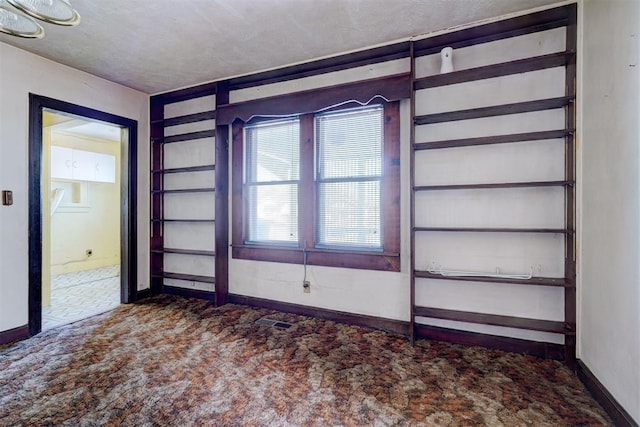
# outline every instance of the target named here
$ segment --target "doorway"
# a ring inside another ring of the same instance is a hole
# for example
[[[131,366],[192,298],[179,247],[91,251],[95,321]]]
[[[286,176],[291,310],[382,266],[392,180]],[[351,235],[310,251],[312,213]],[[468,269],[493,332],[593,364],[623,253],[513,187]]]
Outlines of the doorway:
[[[120,304],[120,291],[122,283],[120,275],[120,183],[122,127],[60,113],[46,109],[43,113],[43,152],[41,193],[42,209],[42,331],[73,322],[114,309]]]
[[[136,296],[136,175],[137,121],[41,96],[30,94],[29,175],[29,323],[30,335],[35,335],[43,329],[43,309],[46,328],[103,312],[122,303],[135,302]]]

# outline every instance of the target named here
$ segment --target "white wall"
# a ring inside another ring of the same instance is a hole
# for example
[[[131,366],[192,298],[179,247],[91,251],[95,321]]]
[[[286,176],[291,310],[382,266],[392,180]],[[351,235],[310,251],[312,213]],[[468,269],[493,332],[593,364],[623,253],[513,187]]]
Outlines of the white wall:
[[[27,325],[28,321],[28,117],[29,108],[28,96],[30,92],[138,120],[138,171],[139,175],[138,184],[138,284],[139,288],[148,287],[148,221],[149,215],[148,190],[149,186],[148,159],[148,95],[47,60],[0,42],[0,189],[12,190],[14,195],[14,206],[0,206],[0,331]]]
[[[636,421],[640,422],[640,231],[639,226],[640,204],[640,105],[638,45],[640,14],[640,2],[633,0],[587,0],[582,3],[582,43],[580,91],[581,99],[581,127],[579,135],[582,193],[579,274],[579,356],[599,380]]]

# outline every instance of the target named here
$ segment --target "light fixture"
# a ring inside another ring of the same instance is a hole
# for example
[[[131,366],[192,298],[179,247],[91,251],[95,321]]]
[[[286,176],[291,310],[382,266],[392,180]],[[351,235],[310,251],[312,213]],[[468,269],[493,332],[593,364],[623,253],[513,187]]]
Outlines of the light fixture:
[[[16,12],[8,7],[8,6],[4,1],[0,0],[0,32],[24,38],[41,38],[44,34],[44,29],[36,22],[32,19]]]
[[[0,0],[0,31],[15,36],[27,38],[41,38],[44,34],[44,30],[32,17],[47,23],[66,26],[76,26],[80,21],[80,16],[76,10],[72,7],[68,0]],[[13,6],[16,10],[12,9],[9,5]]]
[[[6,0],[12,5],[23,12],[33,17],[48,23],[66,26],[76,26],[80,21],[80,16],[67,0]]]

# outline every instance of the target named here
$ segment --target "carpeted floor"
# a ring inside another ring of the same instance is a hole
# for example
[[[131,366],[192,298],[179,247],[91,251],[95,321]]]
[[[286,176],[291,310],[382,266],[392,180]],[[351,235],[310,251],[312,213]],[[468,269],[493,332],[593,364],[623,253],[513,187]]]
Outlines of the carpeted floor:
[[[414,348],[403,337],[316,319],[233,305],[216,308],[203,301],[162,295],[138,304],[120,306],[114,311],[45,332],[26,341],[0,347],[0,425],[142,425],[299,426],[473,425],[512,426],[610,425],[610,421],[574,375],[560,363],[497,351],[420,340]],[[263,317],[293,323],[289,330],[255,323]]]

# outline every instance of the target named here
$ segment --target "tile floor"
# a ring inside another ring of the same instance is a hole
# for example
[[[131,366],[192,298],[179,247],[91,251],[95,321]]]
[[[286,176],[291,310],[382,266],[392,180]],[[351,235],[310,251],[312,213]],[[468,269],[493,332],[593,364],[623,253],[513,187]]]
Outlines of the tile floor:
[[[42,309],[42,330],[50,329],[61,325],[70,323],[117,308],[120,303],[120,276],[119,265],[79,272],[52,276],[52,286],[51,305]]]

